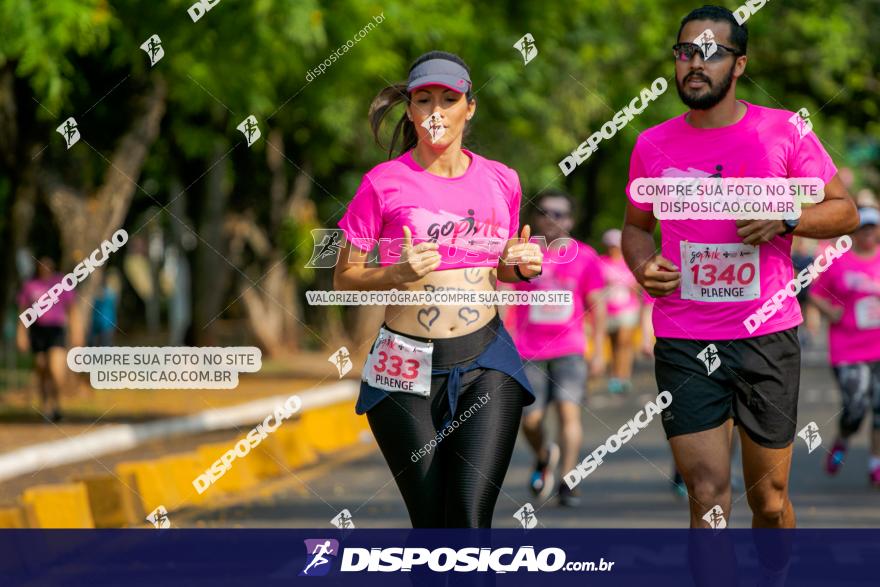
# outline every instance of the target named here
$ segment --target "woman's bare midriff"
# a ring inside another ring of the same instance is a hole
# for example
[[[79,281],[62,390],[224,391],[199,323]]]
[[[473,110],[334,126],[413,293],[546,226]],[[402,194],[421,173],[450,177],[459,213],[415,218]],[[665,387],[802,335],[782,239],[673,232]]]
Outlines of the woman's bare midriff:
[[[465,305],[387,306],[385,314],[385,322],[393,330],[407,334],[428,338],[448,338],[460,336],[476,331],[489,322],[497,312],[495,305],[469,304]],[[441,292],[450,291],[494,291],[496,284],[496,267],[476,267],[463,269],[454,269],[432,272],[416,282],[409,283],[399,289],[422,292],[427,291]]]

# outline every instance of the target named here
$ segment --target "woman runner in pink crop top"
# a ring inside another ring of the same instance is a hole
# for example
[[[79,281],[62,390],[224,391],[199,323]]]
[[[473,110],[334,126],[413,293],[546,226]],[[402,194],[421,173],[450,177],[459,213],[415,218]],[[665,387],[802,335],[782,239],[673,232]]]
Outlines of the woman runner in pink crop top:
[[[406,290],[424,292],[494,291],[497,281],[514,282],[539,277],[543,258],[538,245],[528,243],[530,228],[519,228],[521,189],[516,171],[462,148],[462,138],[476,110],[469,70],[460,57],[436,50],[418,58],[411,68],[408,82],[383,89],[370,107],[370,122],[377,142],[382,121],[394,106],[403,103],[406,108],[395,129],[388,156],[399,148],[398,156],[367,171],[339,225],[346,239],[335,270],[334,287],[338,290]],[[385,319],[364,366],[357,412],[365,414],[406,504],[414,527],[490,527],[495,504],[511,457],[523,406],[535,401],[515,346],[499,319],[495,305],[475,304],[385,306]],[[380,267],[366,265],[374,248],[378,249]]]

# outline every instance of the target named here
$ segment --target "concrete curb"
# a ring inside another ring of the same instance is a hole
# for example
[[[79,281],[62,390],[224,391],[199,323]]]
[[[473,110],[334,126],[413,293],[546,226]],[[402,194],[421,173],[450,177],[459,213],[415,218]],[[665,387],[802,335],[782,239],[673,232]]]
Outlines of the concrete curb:
[[[281,464],[292,470],[313,464],[323,455],[346,449],[363,441],[368,434],[369,427],[365,417],[356,415],[353,408],[356,386],[343,382],[299,396],[303,402],[300,418],[286,422],[246,457],[236,460],[233,467],[209,490],[199,496],[191,481],[232,445],[228,443],[200,444],[194,452],[173,454],[151,459],[118,463],[115,468],[116,475],[95,475],[74,479],[72,483],[36,486],[25,490],[17,507],[0,509],[0,528],[106,528],[132,526],[149,527],[144,517],[161,505],[167,509],[173,523],[173,509],[202,504],[250,490],[267,479],[282,477],[287,471]],[[151,424],[153,431],[164,430],[170,435],[180,434],[183,429],[191,430],[199,422],[197,431],[212,430],[259,422],[288,397],[275,397],[210,412],[209,418],[201,418],[208,412],[185,418]],[[42,452],[49,447],[68,446],[78,438],[99,435],[101,431],[61,442],[47,443],[39,447]],[[28,446],[34,453],[50,462],[70,462],[70,456],[55,456],[53,460]],[[114,447],[102,450],[101,454],[125,449]],[[75,455],[83,454],[80,448],[70,450]]]
[[[106,454],[128,450],[149,441],[181,435],[233,428],[237,426],[257,423],[271,413],[278,404],[287,400],[289,396],[275,396],[228,407],[208,410],[188,416],[164,419],[148,423],[113,425],[100,430],[57,441],[32,445],[0,455],[0,482],[43,469],[73,463]],[[301,412],[355,398],[358,390],[358,382],[345,380],[309,391],[300,395],[302,402]]]

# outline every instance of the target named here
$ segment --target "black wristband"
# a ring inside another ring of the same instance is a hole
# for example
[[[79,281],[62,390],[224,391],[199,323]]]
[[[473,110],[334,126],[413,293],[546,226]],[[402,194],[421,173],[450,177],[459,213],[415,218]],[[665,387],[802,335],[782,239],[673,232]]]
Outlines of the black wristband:
[[[525,282],[529,282],[535,277],[537,277],[541,275],[542,271],[538,274],[532,278],[528,278],[522,273],[518,264],[514,266],[514,271],[516,275],[520,280]]]

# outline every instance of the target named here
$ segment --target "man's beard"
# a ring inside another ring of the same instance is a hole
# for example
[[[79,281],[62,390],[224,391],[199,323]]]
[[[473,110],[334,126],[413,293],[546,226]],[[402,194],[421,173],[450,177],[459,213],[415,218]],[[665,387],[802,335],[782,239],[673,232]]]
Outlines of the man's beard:
[[[705,83],[709,84],[709,91],[696,97],[686,94],[684,85],[688,82],[676,80],[676,86],[680,98],[685,105],[694,110],[707,110],[715,106],[726,96],[732,86],[734,66],[732,64],[727,75],[722,81],[720,85],[716,85],[705,75],[699,74],[699,76]],[[695,73],[688,76],[698,75]]]

